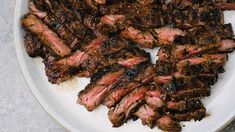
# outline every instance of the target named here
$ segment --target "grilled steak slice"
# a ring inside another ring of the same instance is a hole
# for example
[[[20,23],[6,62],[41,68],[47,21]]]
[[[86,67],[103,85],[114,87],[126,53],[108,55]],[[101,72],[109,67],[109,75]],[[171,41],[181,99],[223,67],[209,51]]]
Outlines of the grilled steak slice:
[[[174,114],[174,119],[177,121],[189,121],[193,119],[193,120],[198,121],[202,120],[205,116],[206,118],[206,110],[203,106],[203,108],[193,111],[185,113],[180,114],[178,113]]]
[[[185,28],[191,28],[200,26],[204,25],[215,24],[224,24],[224,19],[222,11],[218,8],[213,6],[206,6],[198,7],[197,5],[185,4],[186,5],[175,6],[173,12],[173,18],[176,25],[176,27]],[[186,1],[185,3],[187,3]]]
[[[141,120],[143,125],[147,125],[151,128],[155,127],[156,119],[162,116],[160,114],[159,112],[152,109],[152,108],[145,104],[146,105],[141,106],[135,113],[135,117],[136,116]]]
[[[83,105],[89,110],[87,111],[91,111],[101,104],[104,99],[104,95],[105,95],[112,89],[121,82],[126,82],[132,80],[132,78],[136,76],[138,73],[140,69],[138,67],[144,63],[144,61],[138,61],[138,63],[136,63],[132,66],[135,68],[131,69],[125,69],[125,67],[121,66],[119,66],[116,64],[104,68],[96,73],[91,79],[91,81],[92,83],[87,86],[84,90],[79,93],[78,102]],[[127,62],[132,62],[128,60],[127,60]],[[115,70],[115,72],[114,72],[111,70]]]
[[[128,82],[119,83],[118,85],[108,92],[103,103],[105,105],[108,107],[111,107],[118,103],[124,96],[128,94],[135,89],[141,85],[148,83],[151,81],[152,81],[154,72],[153,67],[151,64],[144,64],[137,68],[139,68],[138,74],[130,81]]]
[[[121,30],[125,28],[127,25],[127,19],[125,15],[118,14],[112,15],[106,15],[101,17],[97,17],[97,16],[95,13],[94,15],[90,14],[85,16],[84,21],[85,26],[93,30],[97,36],[99,36],[104,35],[109,36],[109,34],[112,34],[117,33]]]
[[[100,69],[106,66],[111,65],[115,63],[117,63],[123,66],[131,68],[134,68],[135,64],[137,64],[140,62],[144,62],[144,61],[148,62],[150,61],[149,54],[148,54],[144,51],[134,47],[132,48],[133,47],[129,48],[129,47],[120,51],[116,52],[110,54],[93,56],[93,53],[92,55],[89,59],[80,66],[80,70],[78,71],[77,76],[90,77]],[[95,58],[100,57],[97,59]],[[97,61],[98,60],[100,61]]]
[[[80,22],[82,22],[80,13],[75,10],[72,8],[68,8],[67,6],[67,2],[59,1],[47,0],[46,4],[47,3],[51,12],[63,23],[72,30],[74,34],[76,34],[77,37],[82,38],[84,37],[86,29],[82,23]]]
[[[156,36],[158,41],[157,45],[165,45],[169,44],[168,45],[173,43],[176,37],[181,36],[185,36],[186,34],[186,33],[179,29],[175,28],[172,28],[164,27],[162,28],[154,29],[154,36]]]
[[[159,59],[160,60],[167,60],[176,62],[183,59],[188,58],[194,55],[199,55],[203,53],[211,50],[216,48],[220,46],[221,42],[219,38],[217,36],[215,39],[214,37],[212,43],[200,45],[193,45],[189,44],[183,45],[179,45],[165,46],[161,47],[158,53]],[[214,41],[215,40],[216,38],[216,41]]]
[[[233,28],[231,23],[227,24],[221,25],[210,25],[208,28],[207,26],[208,30],[212,30],[213,32],[214,33],[215,33],[221,37],[223,39],[232,39],[234,36]]]
[[[216,5],[222,10],[235,10],[235,2],[232,0],[216,0]]]
[[[144,101],[147,90],[148,92],[148,87],[145,87],[143,86],[136,89],[122,99],[120,103],[116,105],[116,107],[110,109],[108,113],[109,120],[110,120],[113,125],[113,127],[118,127],[122,125],[124,123],[129,119],[130,119],[133,113],[141,106]]]
[[[207,54],[209,55],[204,55],[201,57],[197,57],[184,60],[179,61],[176,65],[177,69],[177,71],[182,73],[186,75],[194,75],[196,73],[205,73],[214,74],[219,72],[223,72],[223,70],[221,70],[226,63],[228,58],[227,59],[227,54]]]
[[[195,98],[191,99],[183,101],[176,102],[170,101],[167,103],[167,107],[170,111],[179,112],[185,112],[192,111],[198,109],[203,108],[203,104],[200,99],[201,98]]]
[[[100,49],[100,48],[106,39],[104,38],[98,38],[94,40],[86,47],[89,49],[83,50],[86,52],[76,52],[74,53],[70,56],[63,58],[62,59],[50,62],[46,61],[44,62],[45,64],[46,75],[47,75],[50,82],[54,84],[55,83],[59,83],[64,81],[70,78],[77,73],[78,73],[80,65],[89,59],[90,54],[98,50],[96,49]]]
[[[121,35],[125,38],[129,39],[138,44],[140,45],[138,46],[149,48],[153,48],[155,45],[156,41],[152,34],[149,32],[143,32],[138,29],[137,29],[133,27],[130,27],[126,28],[123,32],[122,30]]]
[[[155,83],[163,90],[169,93],[173,93],[180,90],[189,89],[193,89],[194,87],[203,88],[208,87],[212,85],[217,81],[218,77],[216,74],[197,74],[199,75],[189,76],[181,75],[163,76],[156,76],[155,79]]]
[[[41,21],[34,15],[30,14],[27,14],[21,19],[22,25],[26,30],[33,33],[38,36],[38,37],[42,43],[46,47],[55,54],[60,57],[64,57],[71,54],[71,51],[69,47],[64,43],[64,41],[59,38],[58,35],[51,30]]]
[[[156,73],[157,75],[164,76],[170,75],[175,72],[176,72],[176,67],[175,63],[170,62],[166,61],[158,60],[157,59],[155,67]]]
[[[235,49],[235,41],[230,39],[224,39],[226,40],[222,40],[221,45],[222,46],[218,47],[217,52],[222,53],[229,53],[234,51]]]
[[[160,90],[158,89],[154,90],[152,90],[147,92],[146,98],[145,101],[146,99],[146,104],[148,104],[148,106],[152,107],[150,108],[158,109],[162,107],[163,107],[164,103],[163,96]]]
[[[127,84],[123,83],[124,84],[118,84],[120,85],[116,87],[108,92],[103,104],[108,107],[110,108],[116,104],[126,95],[132,91],[136,88],[140,86],[140,84],[136,82],[128,82]]]
[[[186,100],[193,98],[197,98],[199,97],[201,98],[210,96],[211,92],[210,88],[195,88],[197,89],[192,89],[179,91],[175,93],[170,95],[171,96],[171,100],[175,101]]]
[[[102,69],[105,70],[112,70],[112,71],[107,73],[104,75],[98,80],[94,82],[93,82],[87,86],[86,87],[85,89],[80,92],[79,91],[78,99],[78,103],[85,106],[89,112],[90,111],[94,110],[97,106],[99,106],[105,94],[111,89],[113,85],[119,81],[125,72],[126,71],[122,68],[119,69],[117,66],[117,68],[109,69]]]
[[[43,45],[39,40],[37,36],[29,32],[26,32],[25,38],[24,41],[25,47],[27,52],[30,57],[34,57],[41,56],[43,59],[46,55],[46,52],[44,47],[43,46]]]
[[[164,131],[179,132],[181,131],[181,127],[179,123],[172,119],[174,118],[170,115],[165,115],[163,116],[157,120],[157,126]]]
[[[62,38],[68,44],[71,49],[76,50],[79,46],[80,42],[80,38],[79,40],[64,23],[60,23],[62,22],[51,13],[49,12],[45,12],[41,11],[38,9],[33,1],[30,1],[30,12],[37,16],[39,18],[46,24]]]

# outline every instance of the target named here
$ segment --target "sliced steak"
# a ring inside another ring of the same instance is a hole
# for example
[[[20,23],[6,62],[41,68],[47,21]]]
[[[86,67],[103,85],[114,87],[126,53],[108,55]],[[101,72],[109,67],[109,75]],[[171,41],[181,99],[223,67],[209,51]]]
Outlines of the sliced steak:
[[[162,107],[163,107],[164,103],[164,96],[159,89],[155,89],[157,90],[151,90],[147,92],[146,98],[145,100],[147,105],[148,103],[148,106],[152,107],[150,108],[158,109]]]
[[[60,57],[64,57],[71,54],[71,49],[66,45],[64,41],[59,38],[58,35],[51,30],[40,20],[34,15],[30,14],[26,14],[21,20],[22,26],[28,31],[33,33],[38,36],[38,37],[42,43],[46,47],[55,54]]]
[[[75,50],[79,47],[80,43],[80,39],[78,39],[64,23],[60,23],[62,22],[51,13],[49,12],[44,12],[39,10],[40,7],[36,7],[35,3],[34,1],[30,1],[29,8],[30,8],[30,12],[32,13],[42,20],[45,24],[47,24],[49,28],[50,28],[54,31],[68,44],[71,49]]]
[[[142,32],[141,30],[131,27],[129,27],[127,28],[121,32],[121,35],[125,38],[129,39],[138,44],[140,45],[138,46],[149,48],[153,48],[155,45],[156,40],[155,39],[151,33],[149,32]]]
[[[98,38],[94,40],[87,46],[90,49],[84,50],[86,52],[76,52],[74,53],[70,56],[63,58],[59,60],[51,61],[53,62],[44,61],[45,65],[46,75],[47,75],[50,82],[54,84],[55,83],[59,83],[64,81],[70,78],[79,72],[79,66],[83,63],[89,59],[91,53],[98,50],[102,45],[106,39],[104,38]]]
[[[229,53],[234,51],[235,49],[235,41],[230,39],[224,39],[226,40],[222,40],[221,45],[222,46],[218,47],[217,52],[222,53]]]
[[[177,69],[177,71],[186,75],[194,75],[196,73],[216,74],[217,73],[223,72],[223,70],[221,70],[226,63],[228,58],[227,59],[227,54],[207,54],[209,55],[204,55],[201,57],[197,57],[184,60],[179,61],[176,65]]]
[[[200,98],[194,98],[192,99],[191,99],[183,101],[176,102],[170,101],[167,103],[167,107],[170,111],[179,112],[187,112],[199,109],[204,107],[202,102],[201,102]]]
[[[152,109],[152,108],[145,104],[146,105],[141,106],[135,113],[134,115],[138,117],[142,122],[143,125],[147,125],[151,128],[155,127],[156,119],[160,117],[161,117],[160,113]]]
[[[136,88],[140,86],[140,84],[136,82],[128,82],[127,84],[123,83],[125,84],[118,84],[120,85],[116,87],[108,92],[103,104],[108,107],[110,108],[116,104],[126,95],[132,91]]]
[[[183,36],[187,35],[186,34],[186,33],[179,29],[175,28],[164,27],[162,28],[154,29],[154,36],[156,36],[158,41],[157,45],[168,45],[173,43],[176,37]]]
[[[126,71],[122,68],[112,68],[112,70],[110,69],[102,69],[105,70],[111,70],[111,72],[109,72],[104,75],[98,80],[94,82],[93,82],[87,86],[86,87],[85,89],[80,92],[79,91],[78,99],[78,103],[85,106],[89,112],[93,110],[100,105],[101,102],[105,94],[111,89],[113,85],[119,81],[125,72]]]
[[[174,62],[176,62],[183,59],[190,58],[190,57],[195,55],[199,55],[206,52],[216,48],[220,46],[221,42],[219,38],[218,37],[215,38],[218,38],[215,42],[213,39],[213,42],[208,44],[200,45],[193,45],[189,44],[183,45],[179,45],[165,46],[161,47],[158,53],[159,59],[160,60],[166,61],[166,60]]]
[[[116,107],[110,109],[108,115],[109,119],[113,125],[113,127],[118,127],[122,125],[124,123],[130,118],[131,118],[132,114],[141,106],[144,101],[146,93],[148,90],[148,88],[143,86],[136,89],[122,99],[120,103],[116,105]]]
[[[179,132],[181,131],[181,127],[179,123],[173,119],[171,115],[165,115],[163,116],[157,120],[157,126],[164,131]]]
[[[232,0],[224,0],[226,1],[222,0],[216,0],[216,5],[222,10],[235,10],[235,2]]]
[[[106,67],[99,71],[95,74],[92,76],[91,81],[92,83],[90,84],[83,90],[79,93],[78,102],[83,105],[89,110],[87,111],[91,111],[101,104],[105,97],[104,96],[112,89],[121,82],[127,82],[137,75],[140,69],[138,67],[144,62],[138,62],[140,63],[135,63],[135,67],[133,64],[134,69],[125,69],[125,67],[121,66],[119,66],[116,64]],[[126,60],[129,62],[131,61]],[[112,71],[115,70],[115,72]],[[111,69],[111,73],[110,71]]]
[[[177,121],[189,121],[193,119],[193,120],[198,121],[202,120],[205,116],[206,118],[206,110],[203,106],[203,108],[189,112],[180,114],[178,113],[174,114],[174,119]]]
[[[39,40],[37,36],[29,32],[26,32],[25,38],[24,41],[25,46],[26,50],[26,51],[30,57],[34,57],[41,56],[43,59],[46,55],[46,52],[44,47],[43,46],[43,45]]]
[[[211,30],[218,35],[223,39],[232,39],[234,36],[233,28],[231,23],[227,24],[221,25],[211,25],[205,29],[210,30]]]
[[[144,84],[146,84],[150,82],[153,78],[154,71],[153,70],[153,66],[150,64],[143,64],[139,69],[138,73],[131,81],[127,82],[119,83],[118,85],[108,92],[103,103],[105,105],[108,107],[111,107],[118,103],[124,96],[128,94],[135,89],[140,86]]]
[[[157,85],[164,91],[169,92],[167,93],[172,93],[176,92],[180,90],[190,89],[199,88],[203,88],[212,86],[217,81],[218,77],[217,75],[213,74],[197,74],[199,75],[190,76],[180,75],[166,76],[157,76],[155,77],[155,81],[156,85]]]
[[[182,90],[170,95],[171,99],[171,100],[175,101],[186,100],[193,98],[201,98],[210,96],[211,92],[211,90],[210,90],[211,88],[195,88],[197,89]]]

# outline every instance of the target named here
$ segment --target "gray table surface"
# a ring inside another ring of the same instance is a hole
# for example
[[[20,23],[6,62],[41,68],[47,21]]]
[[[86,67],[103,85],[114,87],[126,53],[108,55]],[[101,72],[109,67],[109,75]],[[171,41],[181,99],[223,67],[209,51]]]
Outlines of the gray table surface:
[[[0,132],[58,132],[62,132],[67,131],[48,115],[44,110],[39,104],[33,96],[24,79],[21,72],[16,56],[14,47],[13,36],[13,28],[12,26],[13,22],[14,0],[1,0],[0,5]],[[221,131],[225,132],[229,131],[235,131],[235,120],[223,130]]]

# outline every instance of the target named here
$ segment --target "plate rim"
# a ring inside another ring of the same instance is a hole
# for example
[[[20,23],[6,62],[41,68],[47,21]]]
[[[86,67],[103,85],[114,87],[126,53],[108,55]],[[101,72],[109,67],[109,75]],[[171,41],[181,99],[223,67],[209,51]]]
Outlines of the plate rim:
[[[20,16],[16,14],[18,13],[16,12],[20,12],[20,6],[23,0],[15,0],[14,2],[14,6],[13,23],[13,35],[14,45],[18,62],[20,67],[20,70],[27,85],[27,86],[30,90],[33,96],[40,105],[44,110],[44,111],[48,113],[49,116],[61,126],[66,129],[70,131],[76,131],[81,132],[81,130],[79,130],[74,127],[65,120],[47,103],[43,97],[38,91],[36,87],[31,80],[30,74],[29,73],[27,69],[23,66],[24,64],[23,58],[21,58],[21,54],[22,54],[17,45],[17,38],[19,30],[20,30],[17,25],[19,24],[18,18],[19,20]],[[223,124],[218,125],[215,130],[218,131],[222,130],[224,128],[232,122],[235,118],[235,114],[231,116],[228,115],[228,116]]]

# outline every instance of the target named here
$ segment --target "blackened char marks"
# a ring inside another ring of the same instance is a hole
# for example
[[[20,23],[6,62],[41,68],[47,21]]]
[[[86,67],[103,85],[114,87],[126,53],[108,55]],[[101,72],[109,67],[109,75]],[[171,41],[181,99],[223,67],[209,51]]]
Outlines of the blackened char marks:
[[[201,102],[200,98],[195,98],[191,99],[183,101],[175,102],[171,101],[167,102],[167,107],[170,111],[179,112],[186,112],[191,111],[202,108],[203,106],[202,102]]]
[[[24,42],[25,46],[27,52],[30,57],[34,57],[41,56],[43,59],[46,55],[46,52],[44,46],[43,48],[43,44],[40,41],[37,36],[29,32],[27,32],[25,36]]]

